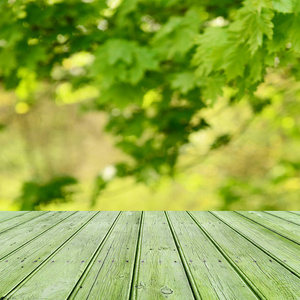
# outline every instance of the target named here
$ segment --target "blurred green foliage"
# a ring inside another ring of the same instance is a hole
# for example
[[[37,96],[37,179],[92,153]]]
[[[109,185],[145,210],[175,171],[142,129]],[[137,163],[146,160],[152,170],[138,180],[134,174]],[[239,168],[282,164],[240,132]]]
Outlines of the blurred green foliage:
[[[57,202],[65,202],[69,201],[71,196],[74,192],[72,190],[68,190],[68,187],[71,185],[77,184],[77,180],[75,178],[68,176],[59,176],[61,177],[56,177],[45,183],[41,183],[38,181],[32,181],[26,182],[23,184],[21,196],[16,200],[20,202],[20,210],[37,210],[42,206],[50,203]]]
[[[73,112],[67,128],[75,128],[80,113],[90,114],[104,112],[106,117],[105,130],[114,136],[115,146],[123,151],[110,165],[94,175],[94,184],[89,193],[92,206],[97,207],[97,199],[105,194],[106,190],[121,178],[125,182],[127,177],[151,187],[167,180],[175,180],[189,166],[205,165],[201,158],[231,151],[246,157],[257,171],[235,170],[221,166],[223,175],[215,179],[214,191],[223,202],[217,208],[234,210],[241,203],[250,208],[244,199],[250,199],[253,208],[284,209],[299,201],[299,158],[295,152],[299,143],[299,108],[300,6],[297,0],[234,1],[124,0],[90,1],[68,0],[14,0],[0,2],[0,84],[7,90],[14,90],[14,111],[10,110],[11,102],[3,100],[4,121],[0,120],[0,132],[7,131],[10,125],[13,135],[17,126],[22,133],[32,170],[23,186],[22,195],[17,197],[22,209],[40,209],[54,200],[63,202],[70,197],[61,191],[68,182],[59,182],[55,179],[67,170],[73,179],[76,174],[74,163],[84,160],[78,151],[73,158],[55,146],[46,149],[48,136],[68,140],[69,133],[60,130],[54,116],[46,119],[43,109],[51,115],[50,109],[55,110],[48,102],[52,101],[62,109],[68,106]],[[262,139],[255,147],[251,141],[251,134],[239,148],[233,148],[257,117],[265,123],[258,130],[268,127],[270,139],[258,134],[255,138]],[[289,145],[279,154],[272,148],[269,165],[265,164],[267,148],[283,147],[283,142]],[[226,112],[215,120],[213,116],[221,105]],[[71,145],[79,148],[81,136],[77,131],[77,142]],[[285,187],[293,194],[290,201],[286,197]],[[196,156],[188,164],[188,155]],[[80,130],[88,132],[90,125]],[[64,157],[60,164],[56,157]],[[41,178],[38,182],[31,178]],[[219,164],[215,157],[214,164]],[[186,209],[182,202],[181,209]]]

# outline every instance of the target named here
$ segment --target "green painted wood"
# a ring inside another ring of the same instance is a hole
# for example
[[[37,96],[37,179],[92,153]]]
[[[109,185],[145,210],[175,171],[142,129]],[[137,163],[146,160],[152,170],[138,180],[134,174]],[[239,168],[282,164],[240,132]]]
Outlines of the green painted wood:
[[[236,212],[263,226],[289,239],[293,241],[298,244],[300,244],[300,230],[299,226],[285,220],[283,220],[269,214],[262,212],[255,212],[251,211],[247,212],[246,211],[242,211],[240,212]]]
[[[258,299],[247,285],[227,261],[224,257],[215,247],[199,227],[186,212],[168,212],[167,214],[170,221],[170,224],[174,231],[182,256],[195,284],[196,285],[201,299]]]
[[[246,278],[249,283],[261,294],[263,298],[268,299],[284,300],[287,299],[300,299],[300,281],[298,277],[293,274],[287,269],[277,262],[254,245],[223,222],[219,220],[213,214],[206,212],[191,212],[190,214],[193,216],[199,225],[214,242],[216,247],[220,249],[230,262],[242,276]]]
[[[25,211],[1,211],[0,214],[0,223],[13,218],[16,217],[22,216],[23,215],[29,212]],[[1,227],[1,223],[0,225]]]
[[[267,213],[277,217],[278,218],[291,222],[295,224],[300,225],[300,217],[297,215],[290,212],[280,211],[267,211],[264,213]]]
[[[119,216],[118,212],[25,212],[9,214],[5,212],[0,212],[0,230],[4,228],[4,232],[0,233],[0,257],[6,256],[0,263],[0,298],[7,299],[145,299],[265,299],[300,299],[299,258],[299,238],[300,212],[294,212],[160,212],[123,212]]]
[[[19,226],[23,224],[25,224],[30,220],[32,219],[41,217],[43,214],[47,214],[47,212],[33,211],[26,214],[22,214],[13,218],[12,218],[0,223],[0,234],[17,226]]]
[[[15,292],[10,295],[12,298],[23,299],[66,299],[75,286],[88,265],[91,259],[103,241],[107,233],[118,215],[118,212],[100,212],[79,232],[53,256],[50,261],[43,265],[41,269],[28,278],[26,282]],[[52,274],[56,274],[56,276],[52,276]]]
[[[1,245],[0,252],[0,260],[5,258],[9,254],[17,250],[42,234],[72,214],[74,212],[51,212],[43,215],[41,212],[39,217],[29,220],[25,223],[15,227],[5,232],[0,235],[0,241]]]
[[[17,286],[36,269],[44,263],[46,263],[56,251],[70,239],[77,231],[82,230],[87,223],[97,213],[93,212],[78,212],[66,219],[43,234],[39,238],[35,239],[6,258],[8,259],[0,261],[0,284],[1,288],[0,297],[4,296]]]
[[[225,211],[223,212],[211,212],[215,215],[225,223],[235,230],[248,239],[254,244],[266,252],[274,259],[278,260],[283,265],[290,270],[295,273],[300,277],[300,264],[299,262],[300,246],[295,243],[291,241],[248,219],[234,212]]]
[[[96,299],[129,299],[131,291],[137,247],[142,213],[140,212],[123,212],[117,222],[114,228],[96,257],[88,272],[84,278],[79,282],[77,287],[74,291],[70,298],[73,299]]]
[[[137,276],[134,285],[135,287],[132,299],[165,299],[167,295],[172,299],[185,300],[194,299],[193,293],[191,288],[178,252],[164,212],[159,211],[155,212],[144,212],[144,220],[142,228],[140,253],[137,268]]]

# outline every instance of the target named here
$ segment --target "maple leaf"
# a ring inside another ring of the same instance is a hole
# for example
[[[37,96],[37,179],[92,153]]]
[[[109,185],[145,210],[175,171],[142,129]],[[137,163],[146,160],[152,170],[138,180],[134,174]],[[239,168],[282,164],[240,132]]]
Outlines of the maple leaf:
[[[239,76],[243,76],[245,67],[249,59],[249,54],[247,46],[244,44],[245,45],[228,44],[228,48],[226,53],[225,55],[226,59],[224,62],[222,67],[225,71],[226,77],[227,75],[227,80],[230,81],[235,78]]]
[[[274,11],[275,10],[279,12],[286,13],[291,13],[293,12],[293,8],[295,4],[296,3],[292,0],[272,0],[273,4]]]
[[[194,39],[198,33],[199,27],[202,21],[199,18],[198,13],[194,10],[190,8],[183,17],[170,17],[169,21],[161,27],[161,28],[152,39],[152,43],[157,49],[160,54],[168,59],[172,59],[177,55],[182,55],[188,52],[194,44]]]
[[[272,20],[274,13],[269,9],[264,9],[260,12],[256,11],[250,6],[246,6],[239,10],[239,19],[231,25],[229,30],[234,34],[236,34],[236,38],[247,43],[249,47],[252,56],[258,49],[258,48],[262,46],[264,34],[268,39],[272,39],[274,24],[273,26]]]
[[[227,32],[224,28],[214,27],[210,27],[205,30],[205,32],[199,36],[196,40],[198,46],[195,54],[193,58],[193,64],[198,65],[196,72],[198,77],[206,76],[210,74],[214,68],[218,68],[222,59],[223,61],[224,51],[227,47],[228,40],[228,36]]]
[[[300,18],[299,14],[295,14],[291,20],[290,27],[288,32],[291,44],[291,47],[295,52],[300,53]]]
[[[132,62],[133,57],[132,57],[134,46],[135,48],[134,42],[129,41],[120,39],[110,39],[104,46],[104,51],[106,52],[108,64],[113,65],[115,65],[118,61],[122,61],[128,64]]]
[[[145,47],[138,47],[138,46],[133,49],[134,57],[134,62],[133,66],[130,67],[129,72],[129,80],[132,84],[136,84],[137,82],[141,80],[146,70],[155,70],[157,69],[159,65],[158,61],[155,56],[155,53],[149,49]]]
[[[225,80],[223,76],[212,76],[214,77],[209,77],[206,79],[205,86],[203,93],[205,99],[207,100],[211,100],[211,103],[209,104],[213,105],[217,99],[217,98],[223,94],[223,92],[222,88],[223,88],[225,84]]]
[[[254,82],[258,82],[261,81],[262,77],[263,66],[263,62],[264,52],[261,50],[260,50],[255,53],[255,54],[251,59],[249,63],[250,72],[249,77],[250,81],[254,83]]]
[[[196,84],[196,80],[195,76],[193,72],[184,72],[176,74],[171,82],[171,86],[175,89],[179,89],[183,94],[187,94],[186,93],[194,88]]]
[[[9,75],[12,70],[16,67],[17,67],[17,62],[15,54],[11,52],[11,50],[7,48],[4,48],[0,53],[0,69],[5,75]]]

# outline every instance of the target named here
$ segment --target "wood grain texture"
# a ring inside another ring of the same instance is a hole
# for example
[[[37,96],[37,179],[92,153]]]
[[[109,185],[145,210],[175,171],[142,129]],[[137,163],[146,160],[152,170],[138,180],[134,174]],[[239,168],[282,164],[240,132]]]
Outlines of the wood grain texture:
[[[235,271],[232,267],[226,260],[222,254],[218,251],[202,231],[186,212],[167,212],[168,215],[175,234],[184,257],[185,263],[187,265],[195,283],[198,288],[198,293],[201,299],[258,299],[255,295],[242,279]]]
[[[39,300],[124,299],[147,300],[158,299],[182,300],[207,299],[250,300],[254,299],[295,300],[300,299],[300,247],[299,242],[300,212],[84,212],[0,212],[0,250],[0,299]]]
[[[1,222],[11,219],[15,217],[18,217],[23,215],[29,212],[25,211],[1,211],[0,218],[0,229],[1,227]]]
[[[300,226],[300,216],[296,214],[291,212],[279,211],[266,211],[266,213],[270,214],[277,217],[278,218],[288,221]]]
[[[81,229],[83,225],[87,222],[94,216],[95,212],[88,213],[86,212],[78,212],[52,228],[43,234],[43,235],[27,244],[25,246],[14,252],[4,260],[0,261],[0,284],[1,288],[0,297],[4,296],[14,288],[42,264],[51,258],[52,254],[70,238],[77,231]]]
[[[178,252],[164,212],[145,212],[141,236],[141,245],[139,259],[137,263],[138,274],[134,284],[134,291],[133,299],[166,299],[167,296],[171,299],[194,299],[193,293]]]
[[[0,241],[1,245],[0,252],[0,260],[5,259],[7,255],[17,250],[42,234],[72,214],[73,213],[67,212],[50,212],[46,214],[42,214],[37,218],[31,219],[27,222],[0,234]]]
[[[300,264],[298,264],[299,259],[300,247],[299,245],[281,236],[262,226],[258,226],[257,224],[250,220],[246,219],[242,216],[234,212],[226,211],[228,212],[211,212],[215,215],[225,223],[245,237],[258,247],[264,251],[274,259],[278,260],[279,262],[291,271],[295,273],[300,277]]]
[[[289,239],[293,241],[298,244],[300,244],[300,228],[299,226],[285,220],[281,219],[269,214],[262,212],[244,211],[240,211],[242,212],[236,212],[263,226],[283,236],[284,237]]]
[[[300,289],[299,291],[300,282],[299,278],[258,248],[252,243],[210,213],[204,212],[192,212],[191,214],[215,244],[223,253],[231,263],[249,283],[259,293],[262,298],[269,299],[277,299],[281,300],[290,299],[296,300],[300,298]]]
[[[48,213],[46,212],[40,212],[34,211],[23,215],[22,214],[17,216],[13,218],[11,218],[5,221],[0,223],[0,234],[8,230],[20,225],[25,224],[30,220],[41,217],[42,215]]]
[[[118,214],[117,212],[100,212],[79,232],[54,255],[51,258],[40,270],[33,275],[15,292],[10,296],[22,299],[27,297],[31,299],[38,299],[39,297],[43,299],[66,299],[74,287],[88,265],[94,253],[101,244],[107,232],[112,225]],[[51,274],[56,274],[56,276],[51,276]]]
[[[74,295],[74,299],[128,299],[130,295],[131,291],[132,280],[134,272],[135,260],[137,249],[137,244],[139,235],[139,231],[142,213],[140,212],[123,212],[105,243],[101,249],[83,282],[82,282]]]

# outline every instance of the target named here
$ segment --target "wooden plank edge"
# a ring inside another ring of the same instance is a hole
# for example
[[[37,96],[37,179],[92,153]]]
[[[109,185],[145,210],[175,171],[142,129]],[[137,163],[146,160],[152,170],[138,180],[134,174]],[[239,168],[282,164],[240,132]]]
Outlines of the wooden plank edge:
[[[238,234],[244,238],[249,242],[256,247],[261,251],[272,258],[290,272],[297,277],[300,278],[300,276],[299,272],[298,272],[289,266],[284,263],[281,259],[277,257],[250,238],[247,236],[246,236],[241,232],[230,225],[222,219],[221,219],[216,215],[212,212],[210,212],[211,214],[223,223],[233,230]]]
[[[13,294],[22,286],[46,264],[50,261],[55,254],[59,251],[85,227],[92,219],[96,217],[96,215],[100,212],[97,212],[70,236],[59,246],[50,254],[48,256],[45,260],[26,276],[18,283],[7,293],[2,297],[4,299],[12,297],[13,299]]]
[[[38,218],[50,212],[48,211],[44,212],[41,212],[41,214],[35,217],[33,217],[33,218],[17,224],[2,231],[0,231],[0,234],[5,233],[7,231],[19,226],[23,224],[25,224],[25,223]],[[9,220],[5,220],[4,222],[7,221]],[[12,219],[8,219],[10,220]]]
[[[13,217],[9,217],[8,219],[1,220],[0,223],[11,220],[12,219],[18,217],[24,216],[24,215],[29,213],[31,211],[21,211],[20,210],[21,214],[12,216]],[[14,211],[17,212],[19,211]],[[2,210],[1,212],[3,212]]]
[[[293,224],[296,224],[294,225],[300,226],[300,224],[298,224],[294,222],[283,218],[275,214],[270,213],[267,211],[263,211],[263,212],[272,216],[274,216],[282,220],[284,220]],[[288,212],[286,213],[290,213],[292,212]],[[293,215],[295,215],[294,213]]]
[[[75,297],[86,277],[93,265],[97,257],[101,251],[104,245],[117,223],[120,218],[120,217],[123,212],[121,210],[113,222],[109,229],[100,243],[92,255],[85,269],[75,285],[66,298],[67,299],[72,299]]]
[[[39,234],[35,236],[31,239],[27,241],[23,244],[12,251],[4,256],[0,258],[0,262],[1,261],[5,259],[9,256],[11,255],[20,249],[24,247],[28,244],[36,239],[45,233],[49,230],[60,224],[60,223],[64,221],[68,218],[75,214],[77,212],[73,212],[73,213],[69,215],[63,219]]]
[[[259,290],[255,285],[248,277],[240,268],[239,266],[235,264],[235,263],[226,252],[217,242],[199,223],[195,217],[193,216],[191,212],[187,211],[188,214],[200,229],[212,243],[215,247],[227,261],[229,264],[233,269],[249,288],[258,299],[263,299],[267,300],[266,298]]]
[[[137,244],[135,256],[134,267],[133,272],[133,276],[132,278],[130,291],[128,299],[136,299],[137,297],[137,293],[136,288],[138,284],[139,272],[140,271],[139,264],[141,252],[142,244],[142,237],[144,225],[144,211],[142,211],[141,216],[139,227]]]
[[[300,211],[286,211],[288,212],[298,216],[300,219]]]
[[[283,237],[296,244],[300,245],[300,243],[287,236],[282,233],[279,232],[274,229],[273,229],[266,225],[262,224],[259,222],[250,218],[250,217],[244,215],[239,213],[238,211],[234,211],[234,212],[243,217],[261,226],[274,233]]]
[[[175,230],[171,220],[168,215],[169,214],[165,211],[164,211],[169,227],[175,243],[176,248],[182,263],[186,276],[191,288],[194,298],[198,300],[203,299],[199,290],[194,280],[194,278],[190,269],[188,265],[187,260],[181,247],[180,246],[180,242],[175,232]]]

